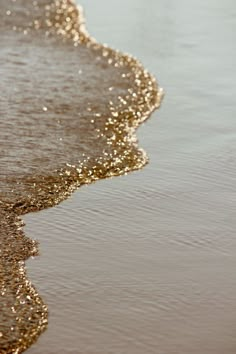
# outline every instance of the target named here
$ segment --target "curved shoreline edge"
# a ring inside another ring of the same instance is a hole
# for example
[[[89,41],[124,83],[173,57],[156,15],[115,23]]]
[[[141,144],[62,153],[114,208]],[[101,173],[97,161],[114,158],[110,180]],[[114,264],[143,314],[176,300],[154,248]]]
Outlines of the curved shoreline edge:
[[[137,59],[98,43],[94,38],[90,37],[86,30],[81,7],[77,6],[70,0],[55,0],[48,4],[48,0],[40,0],[37,2],[33,2],[29,5],[34,11],[36,17],[32,20],[30,11],[20,12],[26,22],[26,26],[19,26],[9,27],[7,11],[14,12],[6,9],[6,27],[12,31],[29,33],[34,32],[43,33],[49,37],[56,36],[62,40],[74,46],[83,45],[107,59],[108,64],[127,68],[130,72],[130,76],[135,79],[129,102],[121,97],[119,106],[115,107],[111,105],[110,110],[111,114],[102,131],[98,132],[103,136],[113,152],[108,156],[104,156],[99,160],[86,158],[77,165],[67,163],[65,167],[54,171],[51,176],[26,176],[22,179],[17,179],[18,184],[26,184],[29,189],[26,194],[13,202],[6,197],[0,198],[0,216],[4,222],[0,225],[2,253],[0,263],[0,272],[4,279],[1,284],[3,304],[7,304],[4,308],[4,315],[10,322],[0,332],[0,348],[5,354],[16,353],[22,353],[34,343],[47,326],[48,309],[34,287],[27,278],[25,267],[25,259],[38,254],[38,246],[36,242],[29,239],[23,234],[23,225],[19,217],[29,212],[41,210],[56,205],[67,198],[82,185],[91,183],[97,180],[120,175],[142,168],[148,161],[146,154],[138,145],[136,135],[136,130],[161,104],[163,93],[153,76],[147,71]],[[0,325],[3,321],[0,316]]]

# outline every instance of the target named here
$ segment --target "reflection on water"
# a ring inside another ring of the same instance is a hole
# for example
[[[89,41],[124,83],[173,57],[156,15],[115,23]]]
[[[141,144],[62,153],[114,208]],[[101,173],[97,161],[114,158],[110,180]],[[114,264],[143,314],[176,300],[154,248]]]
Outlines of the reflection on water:
[[[151,120],[141,128],[143,139],[142,143],[152,162],[142,171],[114,180],[101,181],[88,188],[83,188],[70,199],[56,207],[41,213],[26,216],[26,232],[39,238],[42,249],[42,257],[29,265],[31,276],[35,280],[50,307],[50,325],[47,331],[29,352],[33,354],[49,353],[118,354],[235,354],[236,350],[236,279],[235,275],[236,263],[235,213],[236,199],[235,179],[236,131],[236,107],[235,34],[236,28],[235,1],[210,0],[206,1],[172,0],[134,0],[104,1],[84,0],[88,29],[101,40],[135,54],[160,78],[167,92],[160,116],[158,111]],[[54,253],[55,242],[59,247]],[[71,323],[66,329],[64,323]]]
[[[100,45],[87,35],[80,10],[71,1],[63,0],[49,2],[45,0],[25,2],[21,0],[9,2],[0,0],[1,24],[1,53],[0,60],[1,120],[0,124],[1,162],[0,186],[1,246],[1,265],[2,287],[0,327],[0,348],[7,353],[20,352],[30,345],[45,328],[47,321],[47,310],[41,299],[25,276],[24,261],[34,253],[36,246],[34,242],[26,239],[18,225],[17,215],[55,205],[70,195],[73,190],[83,184],[114,175],[120,175],[145,165],[147,161],[146,155],[137,145],[135,130],[161,102],[162,92],[158,87],[155,80],[142,66],[138,61],[129,56]]]

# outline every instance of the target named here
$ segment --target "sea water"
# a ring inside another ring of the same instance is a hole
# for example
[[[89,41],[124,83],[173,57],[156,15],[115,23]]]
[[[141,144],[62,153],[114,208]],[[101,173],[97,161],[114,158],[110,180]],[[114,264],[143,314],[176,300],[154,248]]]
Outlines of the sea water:
[[[135,132],[137,128],[161,102],[162,92],[155,80],[136,59],[97,43],[86,31],[82,11],[71,1],[64,0],[54,1],[9,1],[1,0],[0,4],[1,20],[0,27],[1,35],[0,70],[1,78],[0,85],[1,95],[0,116],[1,169],[0,178],[1,251],[1,281],[0,348],[2,353],[19,353],[29,347],[47,325],[47,307],[26,276],[24,262],[29,256],[37,255],[37,243],[27,238],[23,233],[19,216],[30,211],[37,211],[57,204],[68,196],[79,186],[107,177],[123,174],[142,167],[147,163],[147,157],[144,151],[138,147]]]

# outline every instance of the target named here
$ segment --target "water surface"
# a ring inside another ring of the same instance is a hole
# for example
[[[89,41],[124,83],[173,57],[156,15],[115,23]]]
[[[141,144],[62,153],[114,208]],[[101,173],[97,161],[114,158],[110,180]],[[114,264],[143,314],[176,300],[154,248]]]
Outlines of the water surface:
[[[24,265],[27,258],[38,254],[38,244],[25,236],[19,216],[30,211],[37,211],[57,204],[68,197],[76,188],[100,179],[123,174],[142,167],[147,163],[147,157],[144,151],[138,147],[135,131],[140,124],[148,118],[152,111],[160,105],[162,93],[155,80],[136,59],[98,43],[86,32],[81,8],[77,8],[74,2],[65,0],[53,1],[42,0],[25,2],[21,0],[7,2],[2,0],[0,4],[1,21],[0,26],[1,35],[0,70],[1,111],[0,132],[1,153],[0,158],[1,166],[0,181],[1,253],[0,266],[1,286],[0,299],[1,304],[0,321],[0,351],[6,353],[20,353],[29,347],[46,328],[48,313],[47,307],[35,288],[28,279]]]
[[[188,354],[236,354],[236,308],[235,301],[236,285],[235,276],[236,260],[235,223],[236,201],[235,178],[235,166],[236,110],[235,106],[236,82],[234,65],[236,53],[234,35],[236,27],[235,2],[228,0],[223,2],[214,0],[193,2],[182,0],[177,2],[156,0],[147,2],[139,1],[103,1],[98,4],[91,0],[87,0],[85,8],[89,31],[102,41],[126,51],[132,52],[158,77],[166,92],[165,101],[161,110],[140,130],[141,144],[150,155],[150,163],[143,171],[120,178],[99,182],[79,191],[69,200],[57,207],[37,215],[28,215],[26,233],[40,239],[42,256],[29,264],[31,275],[50,307],[50,327],[30,353],[69,353]]]

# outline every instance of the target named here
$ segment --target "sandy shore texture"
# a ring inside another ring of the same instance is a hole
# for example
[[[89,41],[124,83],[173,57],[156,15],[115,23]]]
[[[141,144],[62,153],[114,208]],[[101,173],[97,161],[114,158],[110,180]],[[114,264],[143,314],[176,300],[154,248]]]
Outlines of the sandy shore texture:
[[[0,294],[1,309],[0,316],[0,352],[5,354],[12,353],[19,354],[29,347],[46,328],[48,312],[47,307],[35,288],[27,277],[24,260],[38,253],[38,243],[25,237],[19,217],[31,211],[38,211],[55,205],[68,197],[76,188],[103,178],[120,175],[143,167],[147,162],[147,155],[138,145],[135,133],[139,125],[146,120],[155,109],[159,107],[162,97],[162,93],[153,76],[146,71],[140,62],[132,57],[97,43],[86,31],[81,9],[71,0],[8,1],[0,0],[1,21],[0,25],[1,37],[0,70],[1,113],[0,130],[1,156],[0,193],[1,241]]]
[[[106,1],[98,2],[87,0],[84,3],[89,31],[101,41],[134,54],[158,77],[166,92],[164,105],[139,132],[141,146],[149,153],[150,163],[142,171],[81,188],[73,197],[55,208],[25,217],[27,235],[40,241],[40,256],[28,263],[30,277],[34,282],[50,308],[49,325],[48,329],[28,352],[32,354],[75,354],[236,354],[236,308],[235,299],[236,287],[235,270],[236,266],[235,213],[236,209],[235,172],[236,109],[235,104],[236,89],[235,56],[235,2],[214,0],[190,2],[186,0],[175,1],[155,0],[147,2],[135,0]]]

